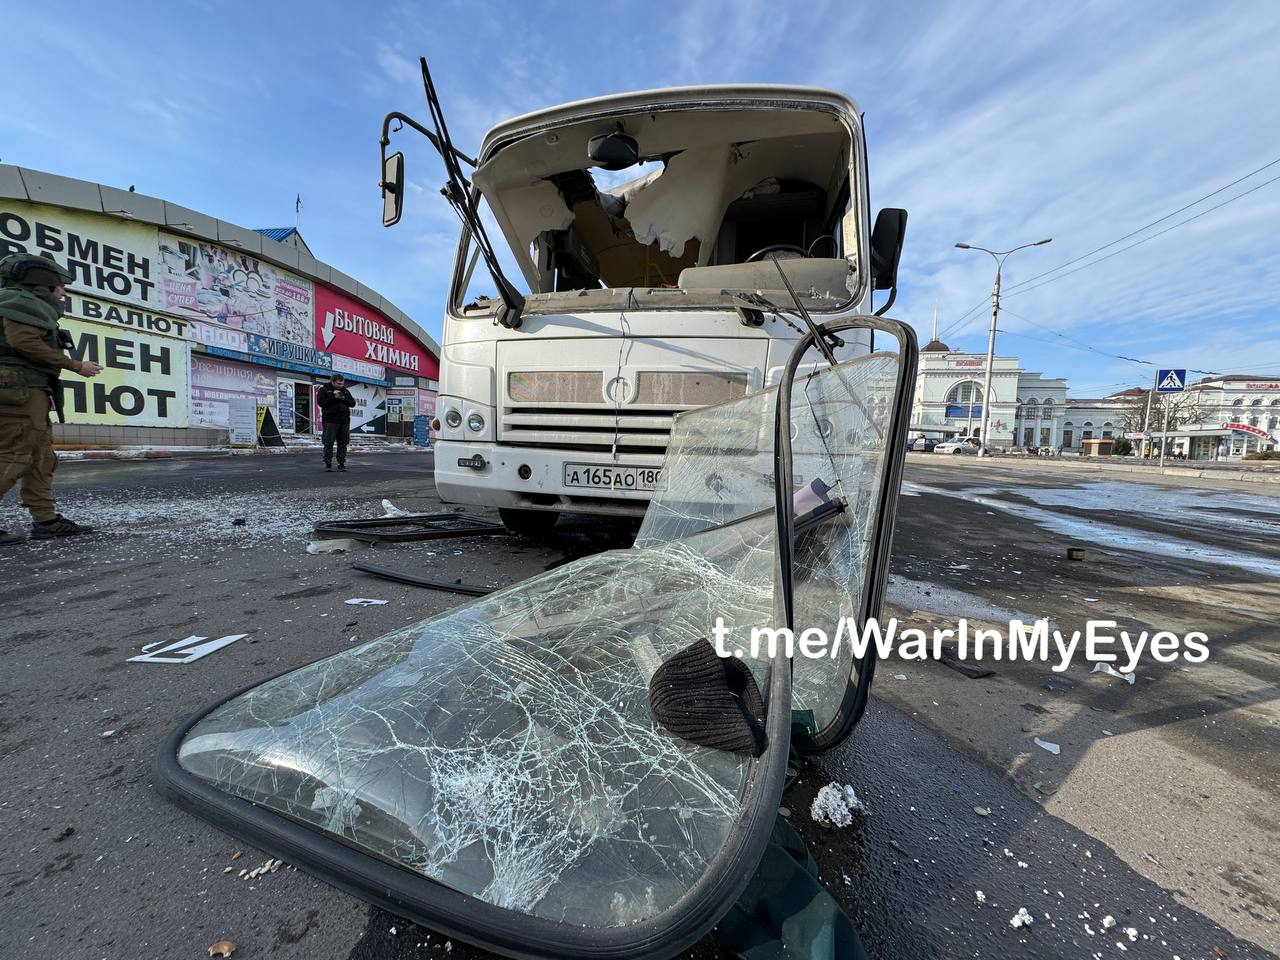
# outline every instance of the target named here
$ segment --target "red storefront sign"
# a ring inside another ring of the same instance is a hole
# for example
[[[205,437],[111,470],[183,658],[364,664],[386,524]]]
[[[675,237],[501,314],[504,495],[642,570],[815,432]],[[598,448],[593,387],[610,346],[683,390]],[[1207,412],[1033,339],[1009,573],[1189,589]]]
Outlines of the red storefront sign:
[[[1280,442],[1268,432],[1248,424],[1236,422],[1229,422],[1222,424],[1222,428],[1245,433],[1274,444]]]
[[[315,347],[332,353],[433,379],[439,378],[438,362],[423,346],[378,312],[333,289],[317,283],[315,291]]]

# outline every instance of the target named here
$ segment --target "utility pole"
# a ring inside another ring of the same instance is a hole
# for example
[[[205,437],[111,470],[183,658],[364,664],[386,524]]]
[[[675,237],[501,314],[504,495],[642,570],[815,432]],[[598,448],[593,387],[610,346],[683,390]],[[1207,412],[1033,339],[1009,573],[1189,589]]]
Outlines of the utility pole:
[[[1156,386],[1156,375],[1153,375],[1153,382],[1152,387],[1148,392],[1142,430],[1144,436],[1140,442],[1140,447],[1141,459],[1145,460],[1149,452],[1149,439],[1145,436],[1148,432],[1149,428],[1152,400]]]
[[[1003,252],[992,251],[986,248],[961,242],[955,244],[956,248],[967,250],[972,249],[987,253],[992,256],[996,264],[996,272],[992,295],[992,306],[983,389],[981,399],[982,408],[979,456],[989,456],[988,439],[990,412],[990,397],[1001,282],[1002,267],[1005,259],[1013,253],[1026,248],[1050,243],[1052,238],[1047,238],[1042,240],[1022,245]],[[970,416],[972,416],[972,406],[970,406]]]

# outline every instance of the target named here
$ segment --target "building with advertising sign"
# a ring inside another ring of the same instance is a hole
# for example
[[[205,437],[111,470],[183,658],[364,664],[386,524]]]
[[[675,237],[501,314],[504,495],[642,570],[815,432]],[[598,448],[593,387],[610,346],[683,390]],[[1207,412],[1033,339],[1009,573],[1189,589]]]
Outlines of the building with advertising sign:
[[[67,422],[54,428],[60,447],[106,447],[127,445],[218,446],[227,444],[230,400],[249,398],[269,407],[286,438],[320,432],[315,396],[318,384],[341,371],[357,400],[351,431],[366,436],[404,435],[400,425],[412,406],[432,409],[438,378],[438,345],[416,323],[378,293],[314,257],[294,229],[248,230],[154,197],[0,163],[0,257],[19,251],[49,256],[72,272],[63,324],[75,343],[73,355],[103,364],[104,373],[90,381],[68,375],[63,382]]]

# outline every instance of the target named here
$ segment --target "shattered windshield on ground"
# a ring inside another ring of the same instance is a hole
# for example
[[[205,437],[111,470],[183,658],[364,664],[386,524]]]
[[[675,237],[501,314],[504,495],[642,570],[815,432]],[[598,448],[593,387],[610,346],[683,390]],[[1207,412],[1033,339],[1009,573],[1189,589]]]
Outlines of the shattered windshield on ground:
[[[634,548],[591,556],[267,682],[226,702],[193,724],[179,744],[178,765],[199,781],[483,903],[576,928],[617,928],[662,917],[706,877],[752,806],[751,778],[760,764],[785,762],[785,741],[755,757],[676,739],[650,716],[649,686],[655,672],[677,653],[709,640],[718,617],[736,640],[777,621],[773,451],[777,388],[678,417],[660,486]],[[899,357],[878,353],[798,380],[792,395],[797,617],[833,617],[862,595],[868,544],[874,534]],[[795,664],[797,705],[814,711],[820,728],[835,717],[850,681],[851,662],[838,658],[815,666]],[[792,703],[770,703],[772,672],[786,663],[744,657],[769,710],[790,711]]]

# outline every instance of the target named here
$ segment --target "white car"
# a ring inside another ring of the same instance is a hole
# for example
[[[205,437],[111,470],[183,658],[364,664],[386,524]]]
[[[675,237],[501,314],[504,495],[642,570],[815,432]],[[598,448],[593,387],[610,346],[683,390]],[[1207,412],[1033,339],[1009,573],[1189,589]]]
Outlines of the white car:
[[[964,454],[977,455],[981,446],[980,439],[973,437],[957,437],[937,444],[933,449],[934,453],[959,455]]]

